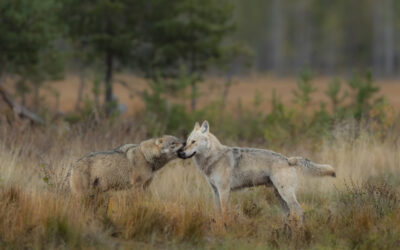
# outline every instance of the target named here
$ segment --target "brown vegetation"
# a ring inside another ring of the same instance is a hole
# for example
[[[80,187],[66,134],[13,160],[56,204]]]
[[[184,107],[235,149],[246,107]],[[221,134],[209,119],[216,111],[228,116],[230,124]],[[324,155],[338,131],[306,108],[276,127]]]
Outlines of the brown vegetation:
[[[398,192],[400,185],[399,177],[400,147],[398,140],[388,139],[383,141],[366,134],[350,140],[351,126],[337,131],[335,141],[326,140],[318,148],[300,145],[292,149],[282,148],[280,152],[290,155],[302,155],[324,162],[328,162],[336,168],[337,179],[308,179],[301,180],[298,198],[306,213],[304,228],[297,231],[285,229],[283,213],[271,190],[261,187],[248,189],[234,193],[231,202],[230,213],[226,221],[221,221],[213,208],[212,194],[199,171],[189,161],[175,160],[158,174],[146,193],[117,192],[84,203],[71,197],[65,183],[71,163],[88,151],[108,149],[123,143],[135,143],[145,138],[142,127],[127,122],[111,125],[65,125],[54,127],[21,130],[5,126],[0,127],[0,168],[1,172],[0,191],[0,246],[37,248],[148,247],[162,248],[167,247],[185,247],[208,248],[213,247],[240,248],[373,248],[392,248],[398,245],[400,217],[396,212],[400,207]],[[241,145],[251,146],[242,141]]]

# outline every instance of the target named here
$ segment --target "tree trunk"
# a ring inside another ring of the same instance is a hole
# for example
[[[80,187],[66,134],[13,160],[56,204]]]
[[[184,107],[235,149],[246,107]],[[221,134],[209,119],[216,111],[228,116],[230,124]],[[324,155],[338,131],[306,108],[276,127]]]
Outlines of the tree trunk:
[[[113,65],[113,57],[111,53],[107,51],[105,61],[106,68],[105,77],[105,113],[107,117],[111,112],[113,107],[112,106],[113,93],[112,89]]]
[[[24,91],[22,91],[21,96],[21,102],[24,107],[26,104],[26,92]]]
[[[5,82],[7,76],[6,73],[6,69],[5,71],[7,64],[8,63],[4,63],[4,64],[0,66],[0,86],[4,84],[3,83]]]
[[[280,75],[283,73],[284,59],[284,51],[285,31],[284,16],[283,10],[284,0],[273,0],[271,9],[272,11],[271,15],[272,17],[271,27],[272,33],[271,31],[272,39],[271,45],[272,61],[272,67],[276,74]]]
[[[33,84],[34,89],[33,93],[34,92],[33,104],[35,112],[36,111],[38,111],[39,107],[39,86],[41,85],[37,84]]]
[[[197,98],[197,81],[195,80],[193,80],[191,84],[191,110],[194,111],[196,110]]]
[[[84,88],[85,90],[85,74],[84,69],[80,69],[79,74],[79,84],[77,96],[77,100],[75,106],[75,111],[77,111],[79,110],[82,99]]]
[[[385,76],[389,76],[393,75],[394,67],[394,16],[393,12],[394,12],[393,0],[386,0],[384,1],[385,9],[385,16],[384,37],[384,66]]]
[[[336,69],[337,55],[338,53],[337,48],[337,44],[340,44],[339,43],[334,35],[330,34],[325,34],[323,41],[324,50],[323,48],[322,55],[324,57],[319,59],[323,62],[323,69],[326,74],[330,75],[334,74],[334,73]]]
[[[228,73],[224,86],[223,92],[222,95],[221,107],[221,111],[224,111],[226,106],[229,93],[230,88],[232,84],[232,73]]]
[[[372,17],[373,19],[373,52],[372,56],[373,60],[372,65],[373,65],[374,73],[377,75],[391,76],[394,72],[395,51],[394,44],[394,25],[393,0],[385,0],[383,1],[374,1]]]
[[[294,8],[294,22],[295,20],[294,29],[294,47],[295,51],[294,56],[294,70],[297,71],[303,69],[304,67],[311,66],[311,50],[312,46],[311,33],[312,32],[311,27],[312,24],[310,20],[310,8],[309,1],[305,0],[300,1],[296,1]]]
[[[382,36],[383,16],[382,5],[379,1],[374,1],[373,3],[372,20],[373,41],[372,42],[372,66],[374,74],[378,76],[382,74],[382,51],[383,49]]]

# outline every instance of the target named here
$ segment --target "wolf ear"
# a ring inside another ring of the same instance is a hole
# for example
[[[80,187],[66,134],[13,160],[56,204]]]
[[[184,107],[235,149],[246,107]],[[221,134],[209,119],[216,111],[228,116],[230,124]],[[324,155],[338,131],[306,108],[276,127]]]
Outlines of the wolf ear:
[[[201,126],[201,132],[204,133],[208,133],[209,131],[209,125],[208,121],[204,121]]]
[[[157,138],[159,139],[156,139],[155,143],[158,147],[159,146],[163,143],[163,139],[162,138]]]
[[[195,130],[196,128],[196,130],[200,128],[200,126],[199,122],[196,122],[194,128]]]

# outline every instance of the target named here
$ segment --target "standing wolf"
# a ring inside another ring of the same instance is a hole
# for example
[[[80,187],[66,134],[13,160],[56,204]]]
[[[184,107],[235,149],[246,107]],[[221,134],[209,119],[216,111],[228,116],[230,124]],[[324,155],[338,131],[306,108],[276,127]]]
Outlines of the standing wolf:
[[[151,139],[144,141],[139,144],[127,144],[119,147],[111,151],[90,153],[79,160],[73,166],[70,178],[70,186],[73,193],[79,195],[91,195],[100,192],[104,192],[111,189],[118,190],[132,188],[146,188],[150,183],[156,171],[162,168],[170,161],[177,158],[177,152],[183,145],[178,138],[166,135],[157,139]]]
[[[302,157],[287,157],[269,150],[251,148],[229,147],[221,144],[217,138],[209,132],[209,124],[205,120],[201,126],[197,123],[188,138],[186,144],[182,149],[178,151],[178,156],[184,159],[193,157],[195,165],[205,174],[207,180],[213,191],[215,203],[220,212],[225,213],[230,194],[230,191],[247,187],[262,185],[274,187],[276,195],[283,207],[286,213],[289,217],[302,218],[303,211],[296,199],[295,193],[297,184],[296,166],[307,172],[319,176],[330,176],[335,177],[335,170],[329,165],[316,164]]]

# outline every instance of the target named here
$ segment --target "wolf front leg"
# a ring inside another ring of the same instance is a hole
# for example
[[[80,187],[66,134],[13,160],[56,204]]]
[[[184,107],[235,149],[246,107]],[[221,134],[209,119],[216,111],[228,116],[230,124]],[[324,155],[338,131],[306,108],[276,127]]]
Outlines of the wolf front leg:
[[[224,166],[222,166],[216,170],[211,177],[211,183],[215,186],[216,190],[216,192],[218,195],[220,207],[220,213],[223,215],[227,213],[229,205],[229,201],[231,188],[231,173],[230,169]]]
[[[221,209],[220,198],[218,190],[216,186],[210,182],[209,183],[209,184],[213,192],[214,203],[215,207],[219,214],[220,212],[221,214]]]
[[[229,205],[230,192],[230,188],[228,185],[225,185],[218,187],[219,199],[220,207],[220,211],[222,215],[225,215],[227,213]]]
[[[209,182],[211,188],[213,192],[213,195],[215,207],[220,214],[225,214],[227,210],[229,201],[230,193],[230,189],[228,185],[216,185],[211,182]]]

